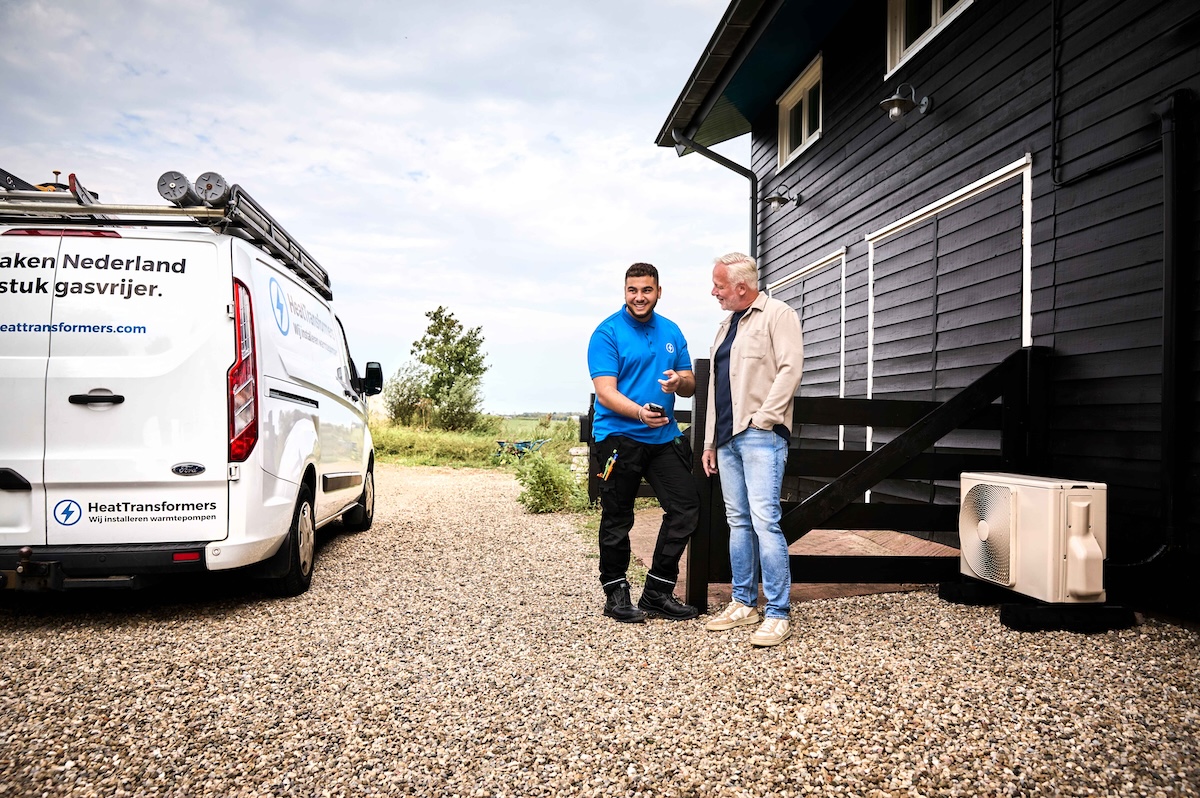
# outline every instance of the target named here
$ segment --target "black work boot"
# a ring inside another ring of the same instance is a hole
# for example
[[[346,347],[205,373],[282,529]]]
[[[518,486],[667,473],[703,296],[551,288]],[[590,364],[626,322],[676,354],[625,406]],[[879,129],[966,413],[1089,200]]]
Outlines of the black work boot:
[[[623,623],[643,623],[646,619],[646,613],[632,605],[629,584],[621,583],[610,590],[607,595],[608,597],[604,607],[603,614]]]
[[[638,607],[646,611],[649,617],[678,621],[694,619],[701,613],[696,607],[680,603],[672,593],[655,591],[646,587],[638,603]]]

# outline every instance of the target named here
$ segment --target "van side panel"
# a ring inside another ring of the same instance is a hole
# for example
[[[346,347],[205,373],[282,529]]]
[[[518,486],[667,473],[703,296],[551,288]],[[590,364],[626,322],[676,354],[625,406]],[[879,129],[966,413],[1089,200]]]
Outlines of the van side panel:
[[[54,271],[61,239],[57,237],[0,235],[0,375],[5,406],[0,414],[0,546],[44,545],[46,512],[43,473],[43,436],[46,369],[50,346],[50,312],[53,299]]]
[[[264,378],[263,385],[265,414],[263,426],[271,431],[259,441],[263,448],[262,459],[264,470],[276,477],[290,481],[297,489],[305,469],[310,465],[316,466],[316,454],[318,450],[317,425],[319,421],[315,409],[297,400],[292,384],[272,378]]]
[[[283,269],[259,255],[251,265],[255,296],[268,300],[256,323],[264,410],[262,467],[281,479],[298,480],[296,461],[303,452],[315,453],[317,459],[316,514],[319,521],[335,515],[354,502],[362,491],[362,424],[345,368],[339,328],[327,303]],[[318,437],[314,447],[304,437],[311,428]]]
[[[356,501],[362,493],[366,462],[368,433],[366,400],[353,387],[354,372],[342,323],[335,315],[334,320],[337,329],[336,342],[338,350],[338,420],[327,433],[323,430],[323,458],[326,462],[326,478],[324,488],[333,491],[335,485],[342,486],[340,491],[326,506],[327,515],[332,515],[342,511],[346,502]],[[328,444],[333,440],[336,450]],[[318,501],[318,513],[322,507]]]
[[[71,507],[71,514],[55,512],[48,519],[48,545],[205,541],[225,539],[228,528],[228,390],[225,376],[234,358],[234,331],[228,308],[233,298],[228,243],[204,234],[185,235],[123,229],[120,238],[64,238],[57,268],[52,321],[64,327],[52,334],[46,383],[45,472],[48,507]],[[122,401],[94,403],[110,394]]]

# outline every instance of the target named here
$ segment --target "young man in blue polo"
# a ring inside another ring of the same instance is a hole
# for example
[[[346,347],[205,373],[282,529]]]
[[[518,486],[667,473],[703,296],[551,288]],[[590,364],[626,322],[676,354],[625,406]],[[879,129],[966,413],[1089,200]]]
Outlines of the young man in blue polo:
[[[696,383],[685,339],[677,325],[653,311],[661,295],[657,269],[650,264],[635,263],[625,272],[625,306],[598,325],[589,342],[588,363],[596,394],[591,467],[600,478],[601,523],[599,531],[600,579],[607,597],[603,614],[625,623],[645,622],[646,616],[685,621],[699,616],[699,609],[680,603],[673,595],[680,557],[698,522],[699,496],[691,471],[692,450],[674,420],[675,396],[692,397]],[[644,591],[635,608],[626,575],[630,560],[629,534],[634,522],[634,503],[642,477],[652,486],[664,513]]]

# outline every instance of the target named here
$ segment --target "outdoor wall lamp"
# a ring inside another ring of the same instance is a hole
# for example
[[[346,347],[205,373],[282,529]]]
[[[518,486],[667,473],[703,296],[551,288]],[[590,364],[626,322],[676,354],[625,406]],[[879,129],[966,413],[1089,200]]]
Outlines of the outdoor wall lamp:
[[[903,83],[898,86],[896,93],[879,104],[880,108],[888,113],[889,118],[893,121],[898,121],[916,107],[922,115],[932,108],[933,101],[929,96],[924,97],[918,102],[915,97],[915,89],[911,84]],[[908,97],[904,96],[904,87],[908,87]]]
[[[781,184],[773,193],[763,199],[764,202],[768,204],[773,211],[781,208],[790,202],[794,202],[798,205],[801,200],[799,193],[792,192],[786,184]]]

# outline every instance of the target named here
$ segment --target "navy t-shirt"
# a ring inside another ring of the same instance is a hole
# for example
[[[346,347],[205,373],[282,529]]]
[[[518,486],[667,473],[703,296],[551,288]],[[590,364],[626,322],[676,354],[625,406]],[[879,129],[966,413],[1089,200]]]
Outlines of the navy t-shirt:
[[[673,417],[675,394],[663,392],[658,380],[665,379],[664,370],[691,371],[692,365],[684,336],[676,324],[656,313],[646,322],[639,321],[629,314],[624,305],[620,310],[604,320],[592,334],[588,348],[588,364],[591,377],[609,376],[617,378],[617,391],[640,405],[652,402],[662,405],[671,423],[652,429],[634,418],[629,418],[609,409],[597,400],[593,425],[593,439],[598,442],[612,435],[621,435],[646,443],[667,443],[681,433]]]
[[[739,322],[746,310],[734,312],[726,336],[714,354],[712,367],[715,375],[715,439],[714,446],[720,447],[733,438],[733,416],[729,366],[731,348],[737,334]]]

